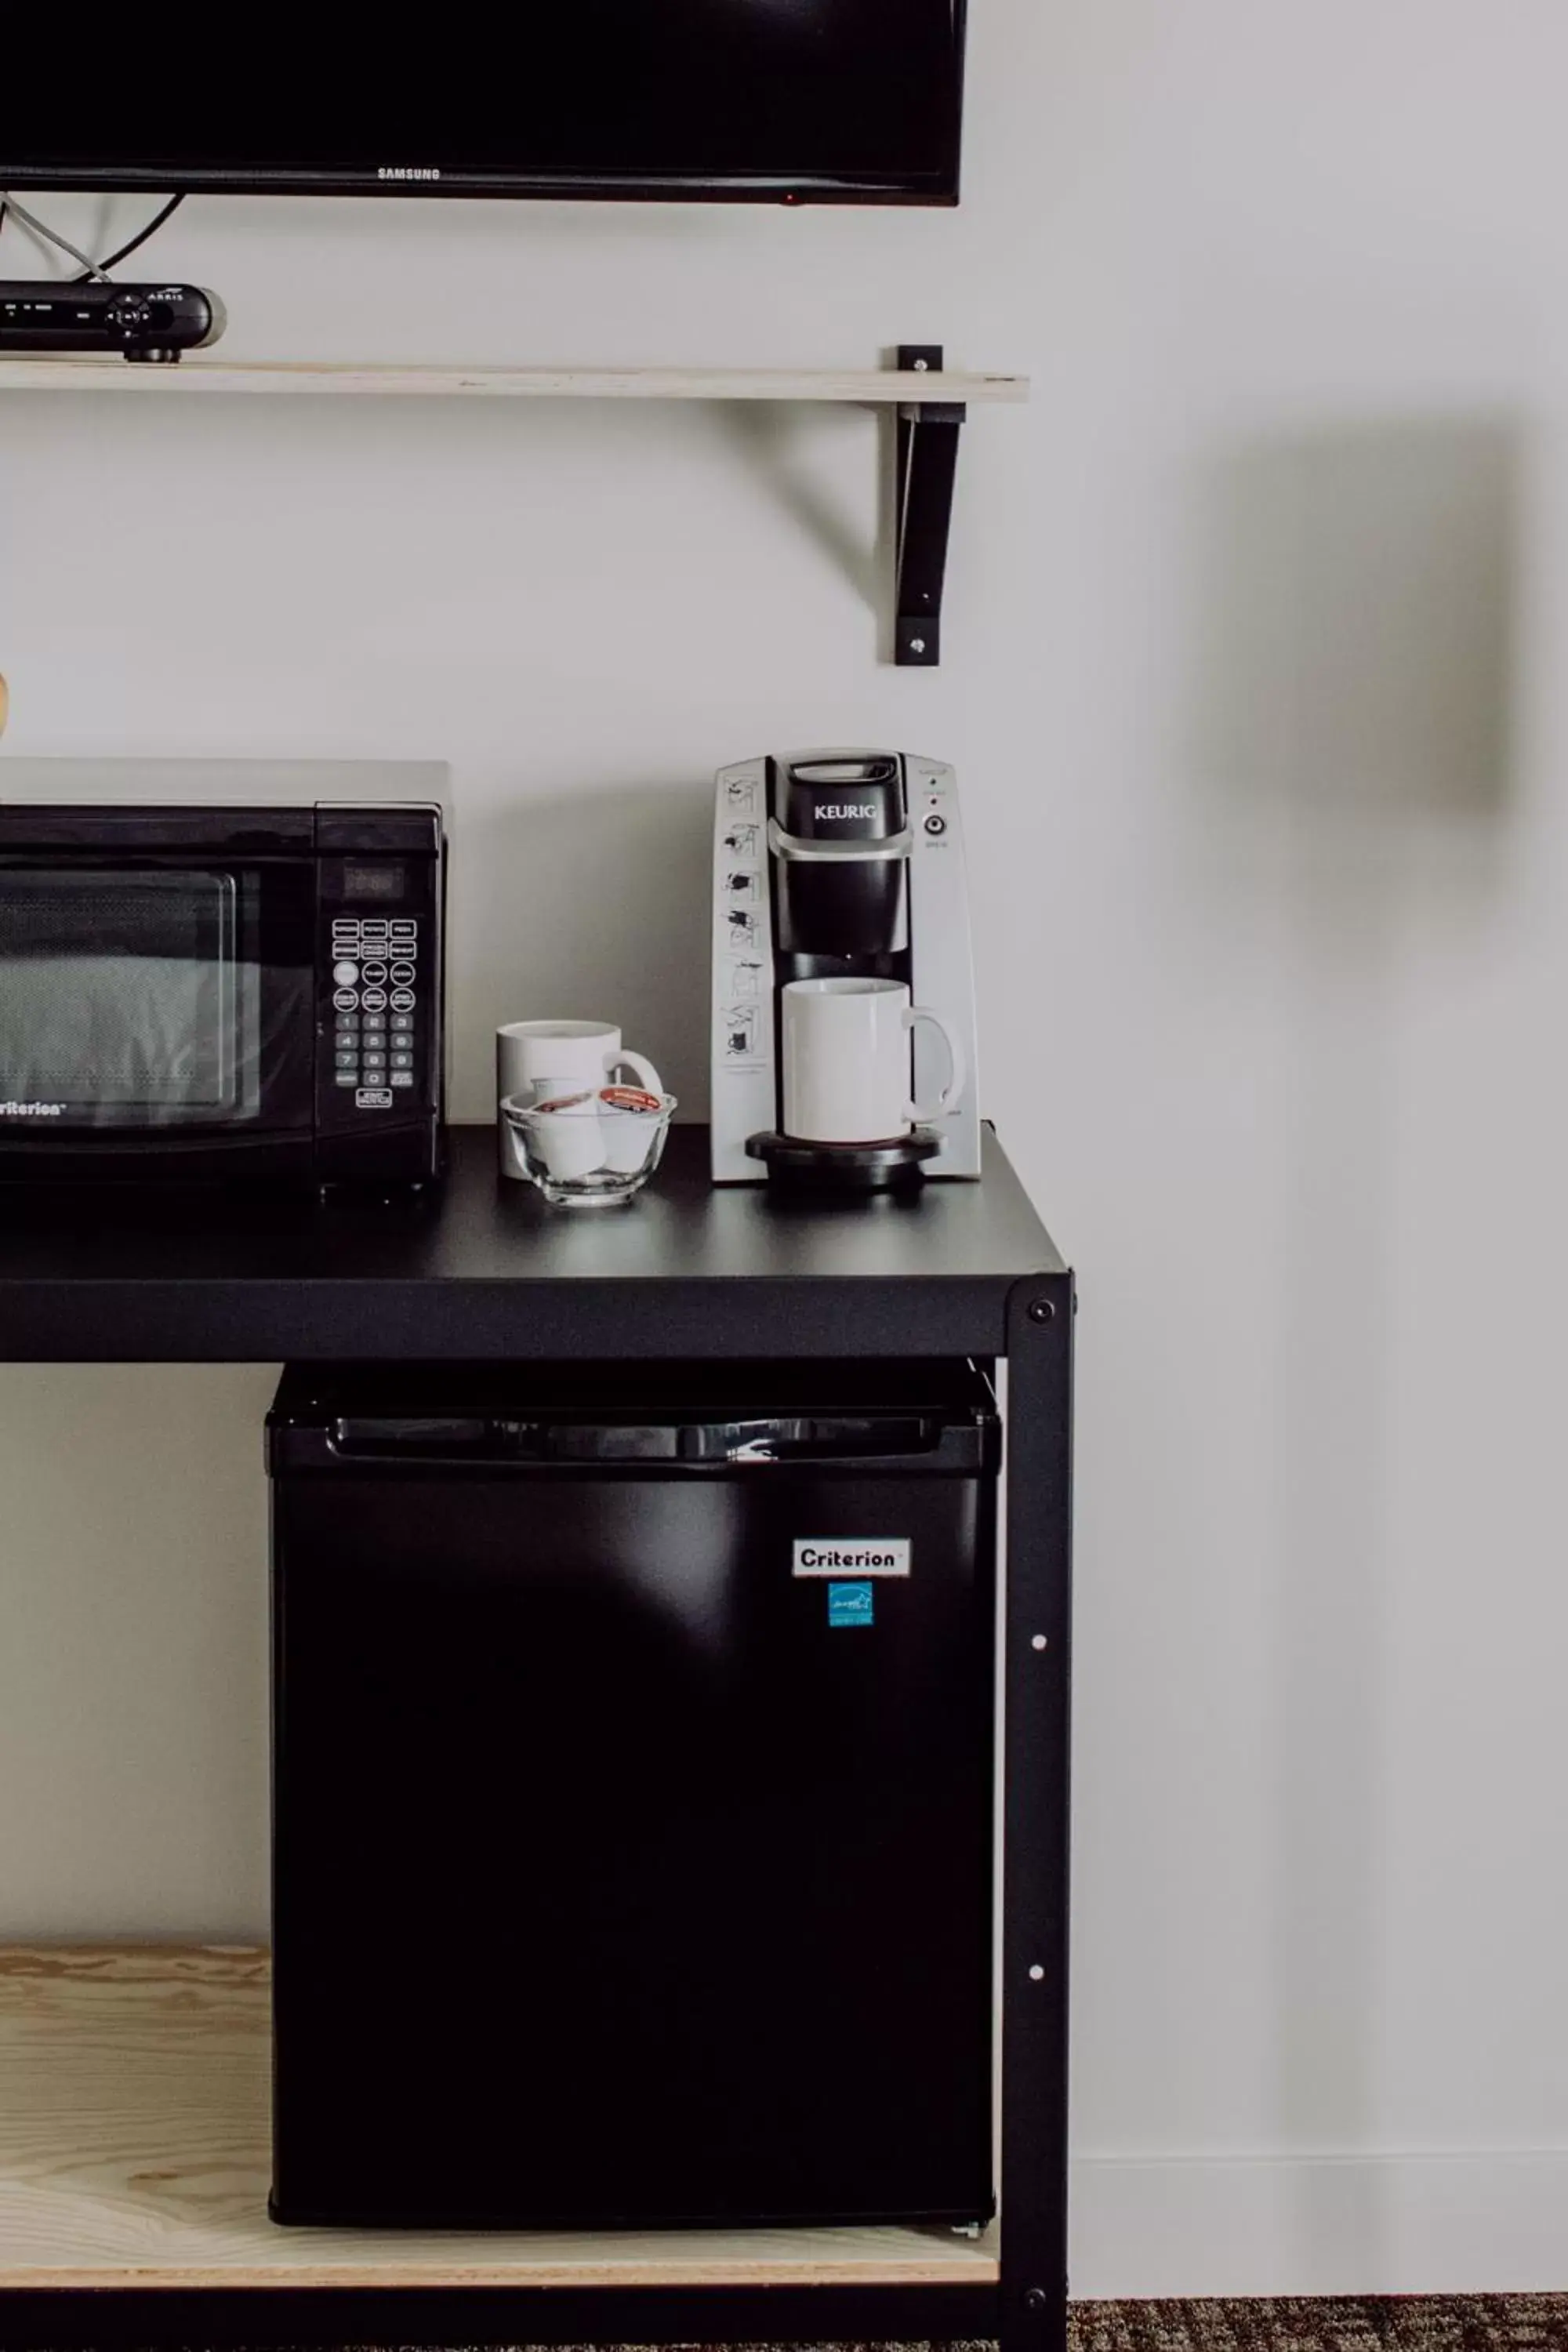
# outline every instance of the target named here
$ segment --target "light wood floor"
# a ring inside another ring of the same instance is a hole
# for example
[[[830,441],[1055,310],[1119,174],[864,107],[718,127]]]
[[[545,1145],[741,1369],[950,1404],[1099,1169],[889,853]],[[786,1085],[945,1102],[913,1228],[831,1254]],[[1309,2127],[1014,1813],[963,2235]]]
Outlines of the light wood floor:
[[[0,1950],[0,2287],[702,2284],[987,2283],[998,2276],[994,2232],[975,2242],[942,2231],[886,2229],[508,2235],[283,2230],[268,2222],[268,1959],[255,1949],[142,1947]]]

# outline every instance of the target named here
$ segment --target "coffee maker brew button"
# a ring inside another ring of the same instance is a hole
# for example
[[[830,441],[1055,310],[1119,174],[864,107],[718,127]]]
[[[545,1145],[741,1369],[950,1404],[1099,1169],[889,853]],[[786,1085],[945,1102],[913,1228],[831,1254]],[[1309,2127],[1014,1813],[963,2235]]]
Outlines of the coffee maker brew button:
[[[942,815],[933,814],[925,820],[924,829],[928,835],[942,836],[947,832],[947,822]]]

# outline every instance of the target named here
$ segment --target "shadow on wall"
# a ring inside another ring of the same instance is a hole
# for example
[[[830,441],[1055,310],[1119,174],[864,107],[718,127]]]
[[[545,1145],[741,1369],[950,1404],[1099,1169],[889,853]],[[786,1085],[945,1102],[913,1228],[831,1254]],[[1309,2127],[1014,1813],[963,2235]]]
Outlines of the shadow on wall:
[[[874,523],[868,533],[862,509],[853,507],[824,481],[819,460],[821,439],[828,432],[861,431],[864,420],[826,404],[805,414],[784,403],[728,403],[717,411],[731,446],[772,494],[781,510],[847,580],[875,620],[879,662],[885,666],[895,662],[897,635],[896,551],[898,525],[897,411],[888,406],[877,410],[875,450],[867,449],[867,460],[877,467]],[[886,366],[896,364],[896,347],[881,353]]]
[[[268,1915],[268,1503],[258,1441],[277,1368],[253,1365],[8,1364],[0,1367],[0,1485],[7,1499],[0,1586],[0,1939],[265,1937]]]
[[[1310,831],[1340,814],[1352,833],[1444,812],[1485,820],[1501,816],[1512,786],[1512,680],[1521,460],[1519,433],[1508,419],[1463,417],[1380,421],[1253,443],[1224,455],[1205,483],[1206,642],[1201,650],[1201,732],[1205,768],[1228,793],[1289,803]]]
[[[891,458],[885,436],[879,438],[877,460],[881,495],[876,540],[868,540],[860,512],[837,496],[814,459],[824,431],[864,432],[864,422],[852,412],[847,419],[829,407],[809,412],[809,422],[785,403],[731,402],[714,411],[731,446],[773,495],[782,510],[843,574],[869,608],[886,622],[890,643],[892,619],[880,584],[889,568],[881,562],[891,524]]]
[[[1354,423],[1249,445],[1222,457],[1206,481],[1205,638],[1198,681],[1202,759],[1226,838],[1241,826],[1276,945],[1282,997],[1275,1034],[1287,1059],[1283,1300],[1268,1674],[1274,1776],[1272,1822],[1276,2144],[1292,2150],[1361,2150],[1378,2142],[1378,2024],[1389,1998],[1384,1904],[1391,1388],[1397,1013],[1410,959],[1464,925],[1502,919],[1515,782],[1514,711],[1523,465],[1519,433],[1506,418],[1458,416]],[[1387,2273],[1389,2216],[1361,2201],[1350,2215],[1332,2166],[1309,2168],[1296,2224],[1304,2265],[1314,2244],[1355,2245],[1353,2265],[1368,2284]]]
[[[454,861],[453,979],[458,1052],[454,1093],[459,1118],[494,1118],[494,1030],[505,1021],[539,1018],[595,1018],[620,1024],[627,1045],[648,1055],[679,1099],[681,1121],[706,1119],[708,1100],[712,786],[708,780],[600,790],[464,814]]]

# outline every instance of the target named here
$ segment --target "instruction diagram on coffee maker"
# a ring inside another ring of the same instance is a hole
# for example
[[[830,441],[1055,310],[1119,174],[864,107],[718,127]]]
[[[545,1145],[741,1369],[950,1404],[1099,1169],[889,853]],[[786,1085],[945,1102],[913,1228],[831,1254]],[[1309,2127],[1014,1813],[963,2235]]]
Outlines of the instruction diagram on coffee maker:
[[[750,1060],[755,1058],[758,1047],[759,1004],[731,1005],[724,1011],[725,1055],[727,1060]]]

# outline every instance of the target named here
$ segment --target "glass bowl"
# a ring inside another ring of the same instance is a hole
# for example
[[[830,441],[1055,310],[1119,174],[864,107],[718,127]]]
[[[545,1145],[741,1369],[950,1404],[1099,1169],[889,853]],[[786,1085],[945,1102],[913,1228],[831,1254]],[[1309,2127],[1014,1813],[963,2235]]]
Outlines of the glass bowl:
[[[509,1097],[500,1105],[502,1124],[513,1166],[557,1206],[611,1206],[632,1199],[645,1186],[659,1164],[677,1098],[671,1095],[655,1096],[634,1087],[612,1087],[535,1104],[524,1097]]]

